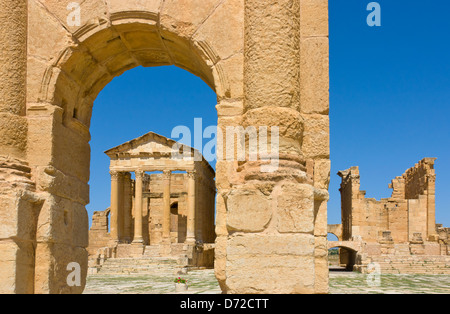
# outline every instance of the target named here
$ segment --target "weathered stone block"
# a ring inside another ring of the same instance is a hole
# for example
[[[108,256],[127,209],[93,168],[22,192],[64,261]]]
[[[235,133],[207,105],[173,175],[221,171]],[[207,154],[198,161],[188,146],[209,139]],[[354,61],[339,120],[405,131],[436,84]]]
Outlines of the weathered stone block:
[[[198,29],[192,38],[203,52],[208,55],[210,60],[226,59],[241,51],[242,51],[243,43],[244,14],[243,15],[244,1],[242,0],[230,0],[221,2],[214,11],[203,23]],[[209,5],[211,1],[206,1],[207,5]],[[234,36],[229,36],[230,32],[234,34]]]
[[[329,145],[330,141],[329,132],[330,134],[329,117],[326,115],[303,115],[304,119],[304,138],[303,142],[302,151],[306,157],[317,159],[329,159],[330,151]]]
[[[328,0],[301,0],[300,3],[300,8],[301,12],[300,16],[301,22],[300,29],[302,37],[310,37],[314,36],[319,37],[319,36],[328,37]]]
[[[248,234],[234,236],[229,240],[227,254],[227,274],[230,293],[258,293],[262,291],[272,291],[275,293],[303,293],[310,289],[314,281],[313,276],[310,271],[314,270],[314,238],[312,235],[300,234],[278,235],[280,234]],[[263,274],[257,269],[265,269]],[[285,281],[287,277],[291,277],[291,280]]]
[[[250,232],[261,232],[267,227],[272,218],[272,209],[270,205],[271,199],[265,195],[257,194],[250,189],[240,189],[232,192],[227,198],[226,204],[227,208],[227,226],[229,231]]]
[[[34,292],[34,250],[32,242],[24,241],[25,242],[9,240],[7,241],[0,241],[0,283],[1,281],[0,290],[0,294],[29,294]]]
[[[88,265],[88,254],[86,249],[69,245],[41,242],[37,244],[36,253],[35,293],[40,294],[46,293],[55,294],[81,294],[86,284],[86,280]],[[73,270],[67,268],[72,263],[78,263],[80,266],[81,273],[80,273],[81,285],[70,287],[67,283],[67,279]]]
[[[301,47],[301,70],[300,74],[301,94],[300,100],[301,104],[301,112],[307,114],[323,114],[327,115],[329,111],[329,47],[328,38],[324,37],[317,38],[313,38],[303,39]]]
[[[221,2],[217,0],[195,0],[191,1],[183,0],[168,0],[170,1],[165,1],[161,9],[161,25],[163,29],[180,34],[182,37],[190,38],[195,32],[210,15],[219,4]]]
[[[306,184],[284,183],[279,188],[274,191],[274,198],[276,199],[277,213],[277,230],[282,233],[296,232],[311,233],[314,231],[314,194],[313,187]]]

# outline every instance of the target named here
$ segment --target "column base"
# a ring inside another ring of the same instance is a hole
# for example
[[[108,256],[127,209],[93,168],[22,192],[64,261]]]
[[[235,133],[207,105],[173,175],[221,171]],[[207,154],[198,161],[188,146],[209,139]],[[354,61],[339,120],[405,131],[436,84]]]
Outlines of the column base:
[[[144,240],[142,239],[137,239],[135,240],[134,240],[130,243],[133,245],[144,245]]]
[[[115,247],[119,244],[119,240],[110,240],[108,243],[108,247]]]
[[[121,240],[120,243],[121,244],[131,244],[132,242],[130,238],[125,238]]]

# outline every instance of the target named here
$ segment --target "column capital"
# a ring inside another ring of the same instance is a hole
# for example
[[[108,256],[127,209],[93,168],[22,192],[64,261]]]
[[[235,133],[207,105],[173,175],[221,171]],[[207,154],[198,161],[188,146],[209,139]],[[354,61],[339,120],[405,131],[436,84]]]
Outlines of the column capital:
[[[135,170],[135,175],[136,179],[139,178],[139,179],[143,179],[145,172],[141,169],[137,169],[139,170]]]
[[[166,180],[170,179],[172,174],[172,171],[170,170],[163,170],[163,179]]]
[[[123,174],[120,172],[115,170],[111,170],[110,173],[112,181],[113,180],[118,180]]]
[[[194,170],[188,170],[187,173],[188,178],[191,179],[196,179],[197,175],[198,175],[196,171]]]

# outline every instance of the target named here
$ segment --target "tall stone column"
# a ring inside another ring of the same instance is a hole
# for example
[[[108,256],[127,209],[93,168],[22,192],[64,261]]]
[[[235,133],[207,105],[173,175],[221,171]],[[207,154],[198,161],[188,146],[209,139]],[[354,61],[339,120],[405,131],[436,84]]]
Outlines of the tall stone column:
[[[1,47],[0,54],[0,157],[2,160],[2,168],[4,163],[3,160],[20,160],[15,162],[21,164],[26,157],[27,127],[27,121],[25,117],[26,105],[26,84],[27,62],[27,0],[0,0],[0,43]]]
[[[132,196],[131,173],[124,173],[124,180],[123,193],[124,197],[123,202],[123,223],[124,227],[123,241],[127,243],[131,243],[132,232],[131,234],[132,226]]]
[[[21,294],[34,292],[36,232],[38,215],[41,207],[37,207],[33,199],[34,184],[30,180],[32,170],[28,167],[26,152],[27,142],[26,95],[27,49],[27,0],[0,0],[0,145],[0,215],[1,219],[0,238],[0,293],[17,293]]]
[[[123,242],[124,234],[124,173],[120,172],[118,178],[118,230],[118,236],[119,242]]]
[[[195,179],[196,199],[196,240],[199,241],[203,241],[203,231],[204,233],[203,224],[204,221],[203,202],[202,184],[203,178],[201,174],[197,174]]]
[[[112,242],[117,243],[119,242],[119,193],[120,195],[119,186],[119,181],[120,173],[116,171],[111,171],[111,203],[110,208],[111,212],[110,233],[110,237]]]
[[[427,229],[428,233],[427,240],[432,241],[437,240],[436,222],[435,213],[435,188],[436,174],[429,174],[427,177]]]
[[[301,18],[309,16],[313,22],[318,17],[313,7],[324,0],[244,0],[244,7],[244,112],[242,122],[243,128],[254,128],[258,133],[259,140],[267,140],[267,154],[248,137],[246,144],[249,150],[258,148],[257,161],[249,153],[246,162],[239,162],[239,179],[225,196],[227,231],[227,252],[226,261],[221,261],[226,275],[221,275],[220,284],[226,293],[241,294],[257,292],[264,293],[315,293],[315,237],[314,232],[315,210],[315,190],[312,177],[307,174],[304,150],[305,120],[302,114],[301,98],[302,94],[300,75],[302,70],[301,41]],[[320,133],[312,130],[314,140],[318,138],[314,145],[322,145]],[[264,271],[254,265],[264,265]],[[264,280],[253,280],[262,276]]]
[[[170,196],[170,187],[171,175],[171,171],[164,171],[163,174],[163,237],[165,241],[169,241],[170,244],[170,231],[171,219]]]
[[[136,179],[135,188],[135,220],[134,237],[133,244],[144,244],[143,237],[143,208],[142,210],[143,202],[143,177],[145,174],[141,169],[135,172]]]
[[[194,244],[196,241],[196,232],[195,228],[196,224],[196,183],[195,179],[196,175],[195,171],[187,171],[188,183],[188,203],[187,226],[187,234],[186,243],[190,244]]]

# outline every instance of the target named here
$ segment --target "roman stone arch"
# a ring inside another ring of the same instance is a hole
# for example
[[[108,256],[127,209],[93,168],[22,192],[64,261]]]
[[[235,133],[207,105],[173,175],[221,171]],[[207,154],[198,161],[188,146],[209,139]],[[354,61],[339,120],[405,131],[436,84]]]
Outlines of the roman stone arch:
[[[328,241],[328,249],[339,248],[339,260],[341,265],[345,265],[347,271],[353,271],[353,267],[356,263],[356,261],[358,254],[361,250],[361,243],[354,241]]]
[[[0,81],[0,203],[6,227],[0,235],[1,266],[5,271],[0,274],[1,291],[22,293],[81,293],[84,287],[69,287],[66,280],[68,263],[79,262],[85,279],[87,269],[88,219],[85,207],[89,202],[90,124],[93,103],[98,93],[115,77],[136,66],[176,65],[202,78],[217,93],[218,128],[225,133],[227,127],[276,127],[278,150],[251,160],[247,154],[245,160],[217,160],[217,179],[216,276],[223,291],[227,293],[326,293],[328,289],[326,254],[326,202],[328,198],[329,170],[328,75],[328,43],[327,0],[143,0],[139,1],[101,0],[79,1],[79,24],[67,18],[76,12],[68,10],[68,1],[38,0],[0,0],[0,42],[7,47],[0,61],[1,74]],[[232,151],[235,146],[219,141],[218,152]],[[276,167],[268,172],[260,171],[275,155]]]
[[[333,235],[336,236],[339,241],[342,241],[342,225],[340,224],[336,224],[334,225],[328,225],[328,233]]]
[[[362,243],[359,241],[328,241],[328,249],[335,248],[339,248],[339,260],[341,265],[345,265],[346,271],[353,271],[358,255],[361,251],[361,247]]]

